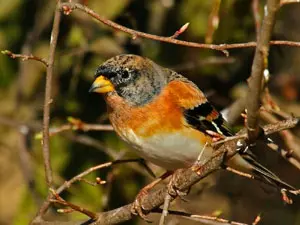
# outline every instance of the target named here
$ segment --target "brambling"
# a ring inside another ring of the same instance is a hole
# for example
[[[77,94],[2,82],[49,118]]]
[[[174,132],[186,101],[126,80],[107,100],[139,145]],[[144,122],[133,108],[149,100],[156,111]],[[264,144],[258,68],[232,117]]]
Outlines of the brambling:
[[[117,134],[136,149],[137,153],[147,160],[170,171],[192,166],[198,158],[203,163],[213,155],[213,149],[210,145],[215,139],[229,136],[233,134],[220,113],[212,106],[203,93],[195,84],[183,76],[169,69],[160,66],[148,59],[135,55],[125,54],[116,56],[108,60],[98,67],[95,80],[91,87],[90,92],[95,92],[103,94],[107,105],[109,118]],[[285,188],[291,188],[274,174],[255,161],[246,151],[235,155],[224,164],[240,171],[257,176]]]

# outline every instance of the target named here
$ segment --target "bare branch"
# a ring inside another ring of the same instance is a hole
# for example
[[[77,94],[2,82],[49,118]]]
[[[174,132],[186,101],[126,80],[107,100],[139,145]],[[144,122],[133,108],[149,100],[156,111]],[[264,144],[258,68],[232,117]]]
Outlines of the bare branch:
[[[45,97],[44,104],[43,127],[43,153],[46,179],[48,186],[51,187],[53,180],[52,175],[52,171],[50,161],[49,138],[49,132],[50,110],[50,105],[52,101],[51,97],[52,75],[53,77],[55,51],[59,32],[59,26],[61,14],[59,10],[57,8],[54,16],[54,20],[51,35],[49,54],[47,72],[46,76]],[[59,0],[58,3],[60,2]]]
[[[76,3],[69,2],[60,4],[60,8],[65,14],[69,15],[73,10],[78,9],[86,13],[94,18],[98,21],[108,26],[126,33],[130,34],[134,38],[140,37],[168,43],[185,46],[197,48],[201,48],[215,50],[223,52],[227,56],[229,56],[229,52],[226,50],[238,48],[243,48],[256,47],[256,42],[252,42],[233,44],[222,44],[218,45],[214,44],[207,44],[178,40],[173,38],[160,36],[146,33],[138,31],[125,27],[114,22],[110,20],[104,18],[89,8],[83,5]],[[275,40],[270,42],[271,45],[284,45],[296,47],[300,47],[300,42],[299,42]]]
[[[259,11],[259,0],[252,0],[252,12],[255,24],[256,36],[258,38],[259,31],[261,26],[261,19]]]
[[[269,144],[268,145],[271,149],[276,151],[280,153],[280,154],[284,159],[288,161],[297,168],[300,169],[300,150],[299,145],[295,142],[293,134],[289,131],[288,130],[284,130],[279,132],[288,149],[289,150],[285,150],[274,144],[274,148],[273,145]],[[276,117],[269,113],[265,111],[260,111],[260,116],[261,118],[269,123],[275,124],[279,121]]]
[[[97,217],[98,216],[94,213],[82,207],[76,205],[72,203],[68,202],[61,197],[60,197],[58,193],[54,192],[56,191],[50,188],[50,190],[55,198],[50,200],[51,202],[56,203],[69,207],[74,211],[76,211],[86,215],[92,219],[96,219]],[[60,212],[65,212],[62,210],[60,210]]]
[[[1,53],[10,57],[14,59],[17,58],[21,58],[23,61],[28,60],[34,60],[42,63],[47,67],[48,67],[48,63],[47,60],[36,56],[31,55],[17,54],[10,52],[12,51],[7,50],[3,50],[2,52],[1,50]]]
[[[238,140],[232,140],[223,144],[208,161],[201,165],[195,165],[187,169],[180,169],[180,172],[178,172],[176,178],[173,183],[180,192],[186,190],[203,178],[215,171],[219,169],[223,162],[225,153],[227,157],[230,157],[236,153],[236,147]],[[135,217],[131,213],[132,204],[129,204],[110,211],[105,212],[101,212],[97,214],[98,219],[95,221],[86,221],[85,224],[102,225],[115,224],[127,221]],[[168,191],[168,187],[165,186],[155,191],[151,192],[144,196],[141,200],[141,204],[144,211],[148,213],[157,208],[164,203],[165,197]],[[263,128],[266,134],[271,134],[279,131],[280,130],[290,128],[295,126],[299,123],[299,119],[291,118],[291,119],[274,124],[264,126]],[[41,218],[37,218],[32,224],[52,224],[51,222],[41,221]],[[77,222],[73,222],[73,224],[80,224]],[[299,194],[297,191],[295,194]]]
[[[60,187],[55,190],[55,193],[59,194],[63,192],[63,191],[67,189],[73,184],[78,181],[81,181],[83,178],[84,177],[93,172],[104,168],[110,167],[117,164],[132,162],[141,162],[141,159],[127,159],[125,160],[117,160],[110,162],[105,163],[89,168],[81,173],[75,176],[71,179],[69,181],[65,181]],[[52,197],[52,195],[50,196],[48,196],[47,200],[44,202],[41,208],[43,211],[44,212],[49,208]],[[99,184],[102,184],[103,182],[102,180],[98,180]]]
[[[112,126],[111,125],[99,124],[89,124],[82,121],[82,120],[71,117],[69,117],[68,120],[69,124],[65,124],[58,127],[53,127],[49,129],[49,135],[52,136],[53,136],[59,133],[70,130],[81,130],[85,132],[90,131],[112,131],[114,130]],[[38,140],[41,136],[41,134],[37,132],[36,137]]]
[[[298,3],[300,2],[299,0],[281,0],[280,3],[280,7],[281,7],[287,4]]]
[[[249,225],[249,224],[232,221],[218,217],[214,216],[202,215],[192,214],[184,212],[179,211],[169,210],[169,214],[172,215],[178,216],[192,220],[201,222],[206,223],[209,221],[210,222],[216,222],[216,224],[229,225]],[[161,209],[157,209],[153,211],[156,213],[162,213],[162,211]]]
[[[55,51],[59,32],[59,28],[61,13],[58,9],[58,4],[61,2],[58,0],[55,12],[53,24],[50,41],[48,64],[46,76],[46,80],[45,93],[44,101],[43,120],[43,139],[42,143],[43,149],[43,156],[45,172],[46,180],[48,187],[51,188],[53,180],[50,156],[49,141],[49,131],[50,115],[51,93],[52,79],[54,67],[54,63]],[[47,208],[41,207],[39,212],[40,216],[46,212]],[[47,199],[50,199],[52,194],[51,195],[50,191]]]
[[[260,105],[260,99],[262,91],[263,74],[264,70],[268,68],[268,61],[269,43],[271,36],[275,20],[275,14],[279,4],[279,0],[268,0],[265,9],[265,14],[260,32],[258,37],[258,41],[252,66],[251,76],[248,80],[249,89],[248,90],[246,107],[247,109],[247,122],[248,136],[250,141],[253,142],[257,137],[259,132],[258,121],[258,113]]]

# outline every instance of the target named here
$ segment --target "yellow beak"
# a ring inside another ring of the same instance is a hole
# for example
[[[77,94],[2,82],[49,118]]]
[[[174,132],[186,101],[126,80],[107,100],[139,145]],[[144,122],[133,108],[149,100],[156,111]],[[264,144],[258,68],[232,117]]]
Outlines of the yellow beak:
[[[113,85],[108,79],[101,75],[100,76],[96,78],[91,87],[89,90],[89,92],[105,93],[110,92],[114,90],[115,90]]]

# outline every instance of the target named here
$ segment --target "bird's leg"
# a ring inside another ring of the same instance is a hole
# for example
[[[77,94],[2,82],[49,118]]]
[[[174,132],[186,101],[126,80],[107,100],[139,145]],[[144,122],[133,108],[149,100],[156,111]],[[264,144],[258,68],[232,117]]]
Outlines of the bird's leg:
[[[168,194],[173,197],[179,196],[184,201],[183,196],[185,196],[189,193],[190,189],[183,191],[178,190],[177,186],[176,185],[177,175],[181,173],[181,169],[177,169],[173,174],[168,185]],[[200,162],[201,164],[201,159],[206,148],[206,147],[210,145],[210,143],[206,142],[202,148],[199,154],[195,163],[199,164]]]
[[[190,189],[189,189],[182,191],[178,189],[177,180],[178,180],[177,176],[181,174],[183,169],[177,169],[172,175],[168,185],[168,193],[171,197],[175,198],[175,197],[179,196],[181,199],[186,201],[183,197],[187,195],[189,193]]]
[[[167,171],[157,179],[152,182],[141,189],[137,195],[133,204],[132,205],[131,209],[131,213],[135,215],[139,215],[140,217],[146,221],[150,222],[146,217],[146,216],[142,207],[141,201],[144,196],[148,194],[149,190],[150,190],[160,182],[168,177],[173,174],[173,171]]]

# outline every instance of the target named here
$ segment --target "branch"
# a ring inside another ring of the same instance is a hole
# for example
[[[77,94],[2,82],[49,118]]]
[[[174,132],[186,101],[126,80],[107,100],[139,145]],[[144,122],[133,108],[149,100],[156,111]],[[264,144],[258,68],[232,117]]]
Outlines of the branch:
[[[142,37],[140,38],[145,38],[167,43],[185,46],[189,47],[200,48],[215,50],[223,52],[227,56],[229,56],[229,52],[226,50],[238,48],[243,48],[256,47],[256,42],[252,42],[233,44],[219,44],[221,45],[213,44],[207,44],[178,40],[171,37],[165,37],[146,33],[134,30],[118,24],[99,15],[95,12],[89,8],[83,5],[76,3],[69,2],[67,3],[61,3],[59,8],[68,16],[72,11],[77,9],[82,11],[91,16],[98,21],[106,25],[115,29],[126,33],[132,35],[133,38]],[[300,47],[300,42],[299,42],[275,40],[270,42],[271,45],[284,45],[296,47]]]
[[[8,56],[13,59],[17,58],[21,58],[23,61],[28,60],[34,60],[42,63],[47,67],[48,67],[48,63],[46,59],[31,55],[17,54],[10,52],[12,51],[7,50],[3,50],[2,52],[1,50],[1,53]]]
[[[169,214],[172,215],[178,216],[189,219],[190,220],[202,222],[205,224],[211,224],[208,222],[211,222],[212,224],[229,225],[251,225],[249,224],[247,224],[229,220],[214,216],[202,215],[192,214],[180,211],[168,210]],[[157,209],[152,212],[158,213],[162,213],[162,211],[161,209]],[[256,221],[258,217],[256,217],[255,220]],[[255,224],[253,223],[251,224],[253,225]],[[216,222],[214,223],[212,222]]]
[[[259,12],[259,0],[252,0],[252,5],[251,3],[253,17],[254,19],[255,24],[256,36],[258,37],[259,32],[261,24],[260,25],[261,20]]]
[[[112,126],[111,125],[99,124],[89,124],[82,121],[82,120],[71,117],[69,117],[68,120],[69,124],[65,124],[58,127],[53,127],[49,129],[49,136],[53,136],[59,133],[70,130],[81,130],[85,132],[90,131],[112,131],[114,130]],[[37,133],[35,136],[36,140],[37,139],[41,138],[41,133]]]
[[[183,191],[189,189],[193,185],[208,175],[215,171],[219,169],[223,162],[225,154],[229,157],[233,156],[236,152],[236,147],[238,140],[232,140],[225,143],[219,148],[215,152],[214,154],[208,161],[201,165],[195,165],[187,169],[180,169],[176,175],[176,177],[174,180],[174,184],[179,191]],[[103,225],[116,224],[130,220],[135,216],[131,214],[131,204],[129,204],[119,208],[105,212],[96,213],[98,218],[96,221],[86,221],[84,224]],[[144,196],[141,202],[142,207],[146,213],[148,213],[157,208],[164,203],[165,196],[168,191],[168,187],[165,186]],[[295,127],[299,123],[299,119],[295,118],[291,118],[291,119],[279,122],[280,123],[264,126],[263,128],[266,134],[271,134],[287,128]],[[56,224],[56,222],[41,221],[41,218],[37,218],[32,224],[38,225],[39,224]],[[74,222],[69,224],[83,224],[83,223]]]
[[[60,194],[67,189],[73,184],[79,181],[85,181],[84,177],[93,172],[104,168],[110,167],[114,165],[125,163],[136,162],[141,164],[147,171],[150,170],[144,162],[144,161],[145,160],[137,158],[139,159],[131,159],[117,160],[97,165],[98,166],[91,167],[86,170],[75,176],[69,180],[64,182],[60,187],[55,190],[51,188],[50,189],[51,194],[54,192],[59,195]],[[45,200],[42,205],[41,208],[45,213],[47,209],[48,209],[52,200],[52,195]],[[105,181],[97,177],[96,180],[96,184],[102,184],[106,183]],[[35,220],[39,220],[40,216],[36,217],[32,223],[33,225]],[[87,183],[91,184],[91,181]]]
[[[275,20],[275,14],[277,9],[279,5],[279,0],[268,0],[265,9],[265,14],[260,32],[258,35],[257,46],[255,53],[254,60],[252,65],[251,74],[250,78],[248,80],[249,90],[248,90],[246,107],[247,109],[247,123],[248,135],[250,142],[254,142],[258,136],[259,132],[258,121],[258,113],[260,105],[260,99],[262,91],[263,74],[264,70],[268,68],[268,61],[269,43],[271,36]]]
[[[59,31],[59,26],[61,15],[60,10],[56,9],[54,17],[54,20],[51,35],[49,54],[47,71],[46,76],[45,96],[44,101],[43,127],[43,152],[45,171],[46,177],[46,181],[49,187],[51,187],[53,179],[52,176],[52,171],[50,162],[49,141],[49,132],[50,110],[50,105],[52,101],[51,96],[51,91],[54,63],[55,50],[56,48]]]
[[[288,130],[284,130],[279,132],[288,149],[286,150],[282,149],[278,146],[277,145],[272,148],[272,146],[268,145],[271,149],[277,151],[284,159],[288,161],[297,168],[300,169],[300,149],[298,143],[295,142],[293,134]],[[276,117],[269,113],[265,111],[260,111],[260,117],[269,123],[275,124],[279,121]]]
[[[43,150],[44,170],[45,168],[46,181],[49,188],[51,188],[53,180],[51,164],[50,160],[49,137],[49,133],[50,111],[50,105],[52,101],[51,97],[51,93],[52,79],[54,67],[54,59],[57,42],[59,31],[59,27],[61,15],[60,11],[58,9],[58,5],[61,1],[59,0],[57,2],[51,34],[48,64],[46,75],[45,96],[44,100],[43,119],[43,140],[42,142]],[[41,207],[39,211],[39,216],[46,212],[46,208]],[[49,191],[48,200],[52,195]]]

